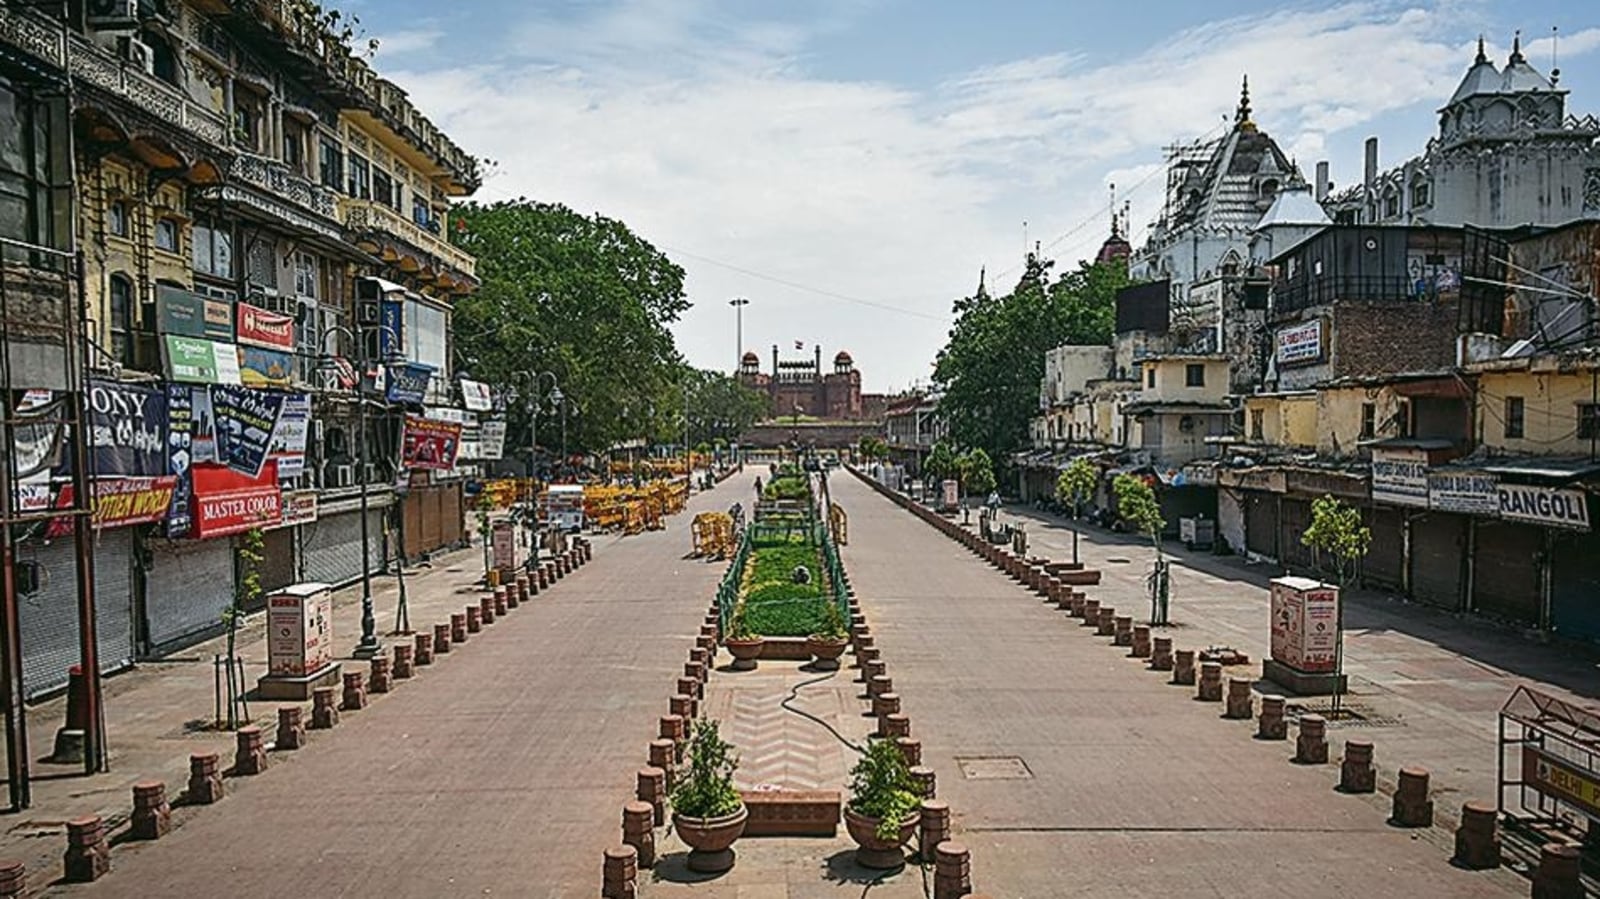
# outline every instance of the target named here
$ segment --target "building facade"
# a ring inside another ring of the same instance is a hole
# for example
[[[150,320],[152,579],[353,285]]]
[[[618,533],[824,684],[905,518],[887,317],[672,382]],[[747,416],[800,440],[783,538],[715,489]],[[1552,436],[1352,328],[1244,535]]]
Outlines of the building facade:
[[[772,414],[779,418],[796,415],[835,421],[859,421],[867,418],[861,387],[861,376],[848,352],[842,350],[834,357],[832,371],[824,371],[821,346],[816,346],[814,358],[780,359],[778,346],[772,346],[772,371],[760,372],[760,359],[754,352],[746,352],[742,357],[738,377],[742,384],[768,397]]]

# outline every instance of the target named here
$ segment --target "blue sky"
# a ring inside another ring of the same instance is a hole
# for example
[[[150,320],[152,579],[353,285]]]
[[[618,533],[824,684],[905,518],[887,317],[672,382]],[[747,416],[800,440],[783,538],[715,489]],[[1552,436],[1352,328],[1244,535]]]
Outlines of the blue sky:
[[[1480,32],[1500,64],[1519,28],[1531,63],[1549,70],[1551,26],[1560,27],[1560,65],[1570,113],[1600,113],[1600,26],[1572,0],[1308,3],[1210,2],[1074,3],[960,3],[901,0],[568,0],[346,1],[381,43],[375,63],[468,152],[499,161],[480,196],[538,198],[621,219],[685,266],[693,308],[675,330],[684,353],[698,366],[729,368],[736,354],[731,296],[748,296],[743,343],[767,359],[772,344],[821,343],[827,355],[850,349],[870,390],[901,389],[926,378],[949,326],[950,302],[973,289],[982,265],[1002,288],[1013,282],[1025,247],[1039,240],[1062,267],[1093,253],[1107,232],[1108,184],[1132,205],[1135,243],[1161,202],[1161,146],[1215,132],[1237,104],[1240,76],[1249,73],[1256,119],[1310,175],[1317,160],[1328,159],[1339,186],[1359,179],[1362,141],[1377,135],[1385,168],[1420,152],[1435,127],[1434,115],[1467,68]]]

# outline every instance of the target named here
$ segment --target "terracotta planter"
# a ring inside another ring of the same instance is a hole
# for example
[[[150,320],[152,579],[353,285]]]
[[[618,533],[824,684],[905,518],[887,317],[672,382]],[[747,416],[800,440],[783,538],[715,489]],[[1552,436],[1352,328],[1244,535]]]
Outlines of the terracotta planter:
[[[723,644],[734,658],[731,669],[744,671],[756,669],[764,641],[762,637],[743,639],[724,639]]]
[[[836,670],[840,667],[838,661],[849,644],[848,638],[842,638],[834,639],[813,635],[807,638],[807,649],[814,659],[813,667],[819,670]]]
[[[748,817],[748,808],[741,804],[740,808],[732,814],[713,818],[696,818],[673,813],[672,818],[674,830],[682,841],[691,848],[687,861],[688,869],[702,873],[720,873],[729,870],[735,862],[735,855],[731,847],[744,831]]]
[[[920,823],[920,812],[913,812],[903,822],[897,839],[885,840],[879,839],[876,833],[879,819],[867,817],[856,813],[847,806],[843,812],[848,832],[858,845],[856,860],[863,867],[879,870],[898,868],[904,865],[905,861],[903,846],[913,838]]]

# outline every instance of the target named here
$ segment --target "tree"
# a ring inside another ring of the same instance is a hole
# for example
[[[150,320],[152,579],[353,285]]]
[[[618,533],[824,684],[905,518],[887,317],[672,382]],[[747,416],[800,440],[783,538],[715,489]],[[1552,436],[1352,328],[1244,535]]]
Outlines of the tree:
[[[957,474],[958,470],[957,460],[950,446],[942,441],[934,444],[923,464],[923,468],[926,474],[936,480],[942,481],[950,478]]]
[[[1055,486],[1057,499],[1073,509],[1073,564],[1080,564],[1079,553],[1079,527],[1078,519],[1082,513],[1082,506],[1093,494],[1098,482],[1098,471],[1084,458],[1080,457],[1073,460],[1059,475]]]
[[[545,441],[560,433],[564,415],[570,449],[602,449],[624,438],[663,431],[681,402],[683,367],[669,327],[689,306],[683,290],[684,270],[621,222],[598,215],[586,216],[560,205],[519,199],[486,204],[469,203],[456,206],[451,241],[477,257],[481,289],[456,303],[452,323],[453,344],[464,369],[480,380],[508,388],[535,372],[553,372],[567,401],[564,409],[545,408],[539,436]],[[528,433],[532,411],[525,401],[508,408],[510,433]]]
[[[1119,515],[1139,532],[1151,540],[1156,553],[1156,559],[1148,584],[1152,605],[1151,624],[1168,624],[1168,605],[1170,594],[1168,565],[1163,556],[1161,540],[1166,523],[1161,513],[1159,502],[1152,488],[1142,479],[1126,474],[1120,474],[1113,481],[1113,489],[1116,496]]]
[[[249,607],[260,601],[263,591],[259,570],[264,554],[264,538],[260,528],[252,528],[240,536],[236,550],[239,572],[239,577],[233,600],[222,616],[227,629],[227,709],[225,719],[218,723],[230,730],[239,727],[237,712],[240,697],[247,691],[240,679],[242,672],[236,670],[236,636],[239,625]]]
[[[1313,501],[1311,525],[1302,533],[1301,543],[1332,559],[1340,588],[1348,587],[1354,581],[1356,572],[1370,548],[1372,536],[1370,528],[1363,524],[1360,510],[1329,495]],[[1337,606],[1334,667],[1335,683],[1333,710],[1341,709],[1344,689],[1342,662],[1344,600],[1342,594]]]
[[[683,366],[683,381],[687,385],[688,419],[692,435],[697,438],[710,438],[718,442],[736,440],[753,425],[768,416],[769,400],[767,396],[748,387],[727,373]]]
[[[888,445],[884,440],[874,435],[864,435],[858,443],[857,450],[862,459],[869,462],[881,459],[888,458]]]
[[[958,464],[963,486],[968,494],[987,494],[995,488],[996,480],[991,459],[980,446],[971,450],[961,457]]]

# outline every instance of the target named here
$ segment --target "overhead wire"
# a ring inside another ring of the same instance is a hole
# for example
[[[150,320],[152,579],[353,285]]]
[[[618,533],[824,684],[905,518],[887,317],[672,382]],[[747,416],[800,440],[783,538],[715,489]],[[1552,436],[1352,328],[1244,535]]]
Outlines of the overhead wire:
[[[866,299],[812,286],[771,275],[663,244],[661,248],[671,253],[748,276],[798,290],[842,301],[948,324],[950,316],[931,313]]]

